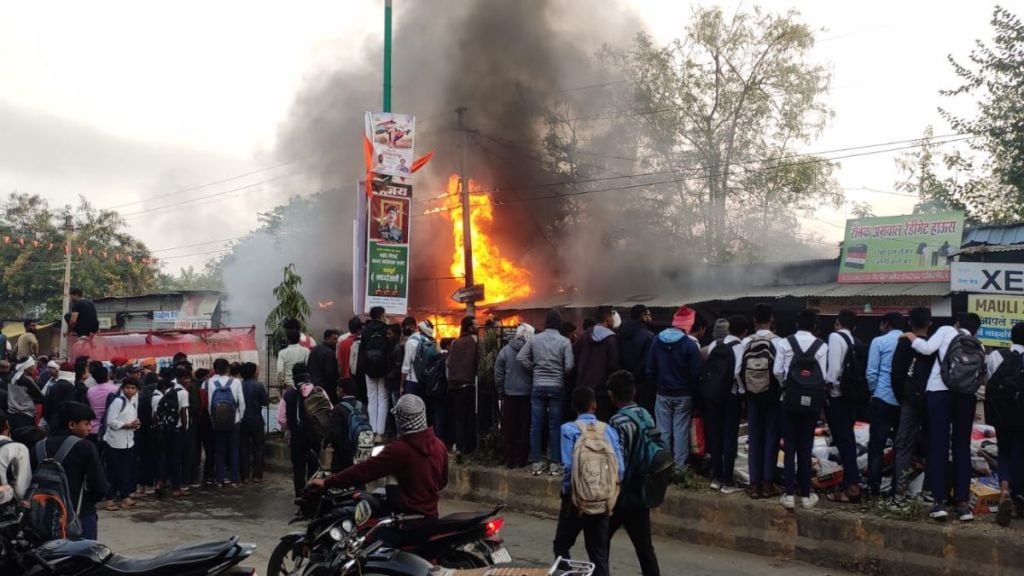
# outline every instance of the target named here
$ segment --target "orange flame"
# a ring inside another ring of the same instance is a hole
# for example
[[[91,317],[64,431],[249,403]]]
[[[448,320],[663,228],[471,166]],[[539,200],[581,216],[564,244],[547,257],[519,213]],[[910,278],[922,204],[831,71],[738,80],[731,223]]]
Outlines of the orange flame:
[[[490,235],[494,218],[492,198],[474,181],[470,179],[469,186],[471,193],[470,203],[471,239],[473,248],[474,276],[475,283],[485,285],[485,300],[476,304],[481,305],[493,304],[530,296],[532,276],[528,270],[517,265],[502,255],[500,248]],[[447,187],[447,217],[452,224],[454,247],[450,271],[454,277],[465,277],[465,266],[463,250],[463,224],[458,175],[454,174],[450,177]]]

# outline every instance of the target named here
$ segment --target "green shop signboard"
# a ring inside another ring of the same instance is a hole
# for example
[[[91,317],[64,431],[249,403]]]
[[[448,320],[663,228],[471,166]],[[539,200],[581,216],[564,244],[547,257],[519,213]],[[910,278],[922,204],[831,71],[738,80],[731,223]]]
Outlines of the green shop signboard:
[[[857,219],[847,221],[838,281],[842,283],[933,282],[948,282],[950,278],[948,256],[959,251],[963,233],[964,216],[960,211],[943,213]]]

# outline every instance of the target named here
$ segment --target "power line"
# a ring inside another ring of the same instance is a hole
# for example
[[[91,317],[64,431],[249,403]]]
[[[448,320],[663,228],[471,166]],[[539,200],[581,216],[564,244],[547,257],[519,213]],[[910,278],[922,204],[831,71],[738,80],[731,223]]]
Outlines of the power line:
[[[145,209],[130,213],[120,215],[124,218],[127,218],[150,213],[176,207],[206,199],[223,196],[231,193],[253,188],[284,179],[299,175],[301,174],[296,172],[278,176],[257,182],[211,194],[174,203],[162,206]]]
[[[178,246],[149,250],[150,253],[169,251],[189,247],[200,246],[210,244],[227,242],[246,238],[249,234],[223,239],[210,241]]]

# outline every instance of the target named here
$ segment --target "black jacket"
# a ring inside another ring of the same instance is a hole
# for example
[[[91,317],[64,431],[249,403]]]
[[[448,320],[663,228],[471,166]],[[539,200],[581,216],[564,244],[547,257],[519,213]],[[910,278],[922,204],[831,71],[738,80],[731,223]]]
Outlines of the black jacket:
[[[315,346],[310,352],[307,363],[311,382],[327,390],[333,398],[340,379],[338,363],[335,349],[321,343]]]
[[[620,359],[622,368],[632,373],[637,382],[643,382],[645,378],[645,362],[655,335],[644,322],[637,320],[631,320],[624,323],[620,330],[618,339],[620,347]]]

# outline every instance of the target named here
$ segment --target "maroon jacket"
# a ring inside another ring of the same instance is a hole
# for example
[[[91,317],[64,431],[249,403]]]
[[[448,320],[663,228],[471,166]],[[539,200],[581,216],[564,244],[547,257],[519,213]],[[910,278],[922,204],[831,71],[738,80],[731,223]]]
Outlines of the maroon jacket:
[[[462,336],[452,343],[449,352],[447,362],[449,388],[456,388],[474,384],[477,373],[480,358],[479,345],[476,338],[470,334]]]
[[[435,435],[431,428],[420,432],[404,435],[387,445],[380,454],[325,479],[325,486],[331,488],[346,488],[367,483],[393,474],[398,479],[398,502],[396,508],[404,512],[434,517],[438,516],[438,504],[440,492],[446,487],[448,478],[448,453],[446,447]]]
[[[578,341],[575,361],[577,372],[576,387],[588,387],[600,392],[607,391],[607,380],[609,376],[620,368],[619,348],[616,335],[610,329],[600,324],[584,332]]]

